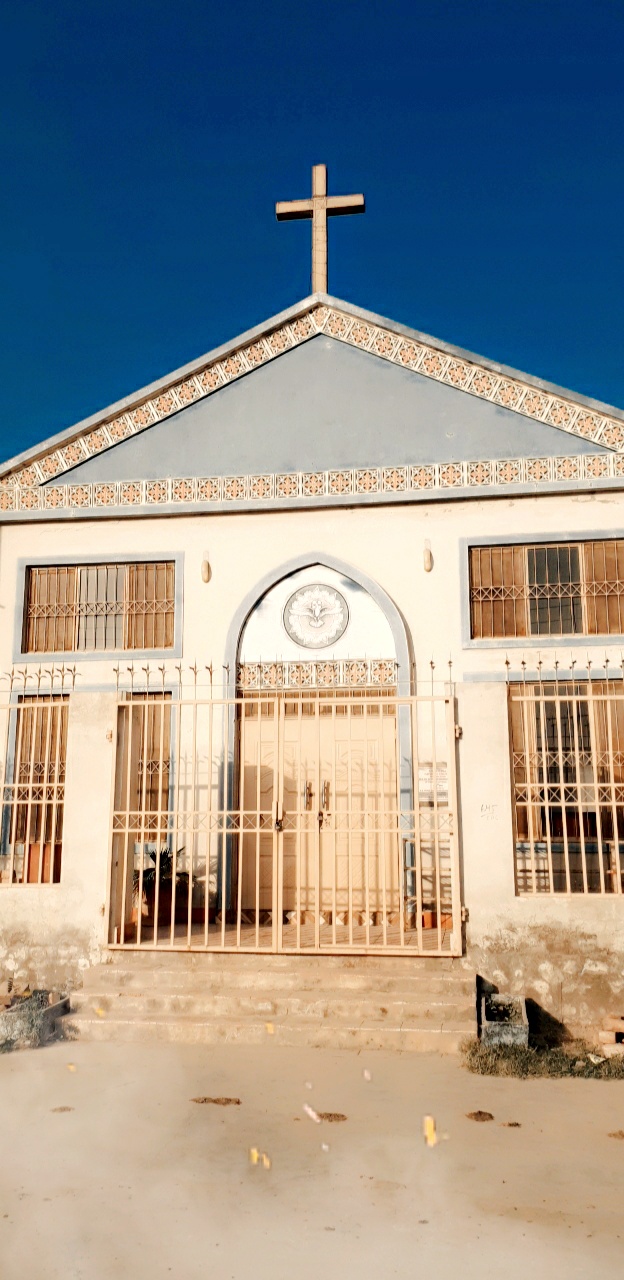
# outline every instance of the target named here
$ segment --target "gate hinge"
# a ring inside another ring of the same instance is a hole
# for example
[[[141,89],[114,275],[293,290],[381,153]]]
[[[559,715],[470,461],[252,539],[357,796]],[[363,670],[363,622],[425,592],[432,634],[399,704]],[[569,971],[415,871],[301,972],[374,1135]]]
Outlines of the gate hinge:
[[[463,735],[463,730],[461,726],[455,723],[454,729],[455,735],[455,739],[461,739]]]
[[[466,906],[462,906],[461,911],[461,922],[466,924],[469,920],[469,911]]]

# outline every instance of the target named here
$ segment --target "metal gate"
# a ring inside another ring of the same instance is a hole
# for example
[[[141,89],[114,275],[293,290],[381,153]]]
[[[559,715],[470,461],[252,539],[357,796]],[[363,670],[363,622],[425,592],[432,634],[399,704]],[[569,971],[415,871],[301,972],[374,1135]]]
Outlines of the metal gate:
[[[323,952],[460,954],[461,940],[457,841],[454,700],[451,692],[400,697],[392,688],[273,690],[228,697],[164,686],[157,690],[132,688],[119,694],[112,841],[109,942],[112,946],[260,952]]]

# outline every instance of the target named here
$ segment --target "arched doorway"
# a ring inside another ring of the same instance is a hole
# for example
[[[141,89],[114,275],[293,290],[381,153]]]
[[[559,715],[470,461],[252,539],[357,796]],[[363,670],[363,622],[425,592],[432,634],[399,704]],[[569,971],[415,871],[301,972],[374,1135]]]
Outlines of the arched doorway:
[[[449,703],[417,705],[410,688],[407,640],[399,612],[378,588],[371,590],[343,566],[312,560],[274,578],[246,611],[236,647],[237,727],[233,783],[236,804],[241,816],[234,889],[240,916],[257,947],[282,951],[450,949],[453,926],[450,840],[438,828],[438,806],[448,808],[448,764],[443,765],[446,793],[437,788],[435,821],[428,815],[429,835],[423,840],[420,799],[414,797],[414,750],[420,731],[437,726],[439,747],[447,761]],[[433,773],[440,779],[439,761],[434,762]]]

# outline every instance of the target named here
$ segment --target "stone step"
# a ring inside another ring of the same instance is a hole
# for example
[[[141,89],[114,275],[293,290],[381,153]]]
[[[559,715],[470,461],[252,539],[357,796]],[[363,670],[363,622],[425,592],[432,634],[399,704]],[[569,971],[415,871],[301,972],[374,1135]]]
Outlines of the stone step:
[[[181,1016],[160,1019],[144,1016],[100,1018],[77,1014],[66,1019],[65,1035],[89,1040],[152,1043],[160,1042],[210,1045],[224,1042],[245,1045],[265,1044],[268,1040],[281,1046],[316,1048],[394,1049],[401,1051],[456,1053],[466,1036],[474,1036],[476,1024],[470,1020],[433,1025],[425,1020],[414,1019],[399,1025],[366,1023],[339,1025],[322,1022],[295,1020],[274,1023],[274,1033],[269,1038],[265,1023],[254,1019],[220,1019],[202,1020]]]
[[[360,972],[364,966],[369,971],[376,969],[392,972],[406,968],[411,971],[438,973],[457,970],[473,975],[474,971],[465,957],[412,955],[407,951],[401,956],[351,954],[285,953],[206,951],[198,950],[141,948],[111,949],[106,954],[105,966],[136,969],[141,968],[154,969],[159,967],[189,969],[230,968],[238,970],[256,969],[260,963],[265,970],[288,970],[296,963],[298,969],[354,969]]]
[[[72,997],[72,1010],[82,1016],[124,1018],[132,1016],[161,1018],[188,1016],[198,1019],[242,1018],[250,1016],[267,1020],[289,1018],[339,1022],[372,1019],[401,1024],[407,1018],[421,1018],[432,1021],[465,1020],[475,1016],[475,1002],[463,997],[434,998],[421,993],[418,998],[384,999],[383,993],[365,992],[346,993],[341,990],[325,990],[317,998],[272,991],[257,993],[231,992],[224,993],[207,991],[201,994],[152,990],[148,993],[107,990],[99,993],[91,991],[75,992]]]
[[[143,966],[124,968],[103,964],[87,970],[83,977],[83,989],[92,991],[119,990],[147,991],[162,990],[199,993],[223,989],[301,991],[325,990],[329,987],[342,990],[404,993],[415,992],[441,996],[446,993],[472,995],[475,991],[475,976],[463,970],[436,973],[405,970],[382,971],[364,966],[359,970],[347,969],[307,969],[298,965],[298,958],[291,960],[288,969],[265,969],[264,958],[257,958],[256,970],[229,965],[221,969],[213,965],[205,969],[147,968]]]

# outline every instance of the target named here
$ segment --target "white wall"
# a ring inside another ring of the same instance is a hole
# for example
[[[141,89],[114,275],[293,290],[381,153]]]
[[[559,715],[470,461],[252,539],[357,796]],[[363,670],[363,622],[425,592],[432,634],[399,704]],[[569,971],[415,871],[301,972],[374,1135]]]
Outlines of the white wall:
[[[524,983],[536,955],[532,982],[545,984],[543,998],[564,1008],[565,964],[574,966],[575,1006],[582,1022],[585,985],[601,986],[603,1004],[624,988],[624,900],[541,897],[537,899],[517,898],[514,893],[509,765],[504,679],[507,646],[483,649],[462,646],[459,542],[463,538],[510,535],[521,541],[547,534],[565,537],[624,530],[624,496],[602,493],[592,495],[492,499],[476,501],[249,514],[187,516],[3,526],[0,539],[0,672],[10,669],[13,653],[17,563],[20,557],[97,556],[122,559],[125,554],[185,554],[183,662],[214,663],[215,680],[223,662],[228,628],[241,599],[274,567],[312,550],[338,557],[371,577],[389,594],[407,622],[419,674],[429,679],[432,657],[439,677],[447,679],[449,658],[458,688],[458,707],[464,735],[458,751],[461,790],[464,898],[468,911],[467,939],[480,965]],[[0,887],[0,916],[5,954],[18,954],[17,935],[60,938],[79,929],[83,958],[93,956],[104,937],[103,906],[107,877],[111,747],[105,736],[113,721],[113,657],[103,662],[78,662],[77,690],[99,689],[98,697],[88,704],[77,695],[72,701],[63,878],[61,886]],[[620,667],[621,645],[589,641],[574,651],[580,665],[589,651],[596,666],[609,654],[613,668]],[[542,640],[509,654],[517,671],[522,656],[533,670],[540,656],[548,667],[556,651]],[[425,539],[430,541],[434,568],[427,574],[422,563]],[[201,562],[208,557],[213,575],[207,585],[201,581]],[[556,647],[558,661],[567,663],[571,647],[564,642]],[[586,968],[587,960],[606,967],[598,972]]]

